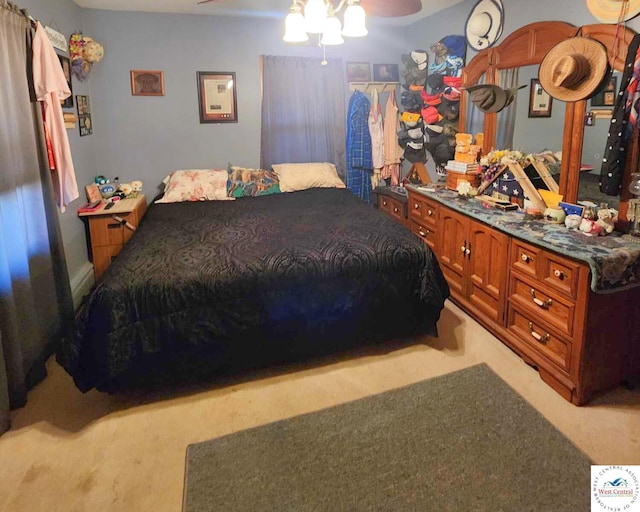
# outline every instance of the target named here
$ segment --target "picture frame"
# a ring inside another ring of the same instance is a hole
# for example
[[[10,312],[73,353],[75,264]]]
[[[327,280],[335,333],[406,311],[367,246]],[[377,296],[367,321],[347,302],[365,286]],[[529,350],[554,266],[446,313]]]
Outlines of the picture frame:
[[[164,75],[163,71],[155,70],[130,70],[131,90],[133,96],[164,96]]]
[[[553,99],[542,87],[538,78],[531,78],[529,108],[528,118],[546,118],[551,117],[552,112]]]
[[[609,107],[613,108],[615,104],[616,95],[617,91],[617,76],[611,76],[605,86],[598,93],[591,97],[590,104],[593,107]]]
[[[373,64],[373,80],[376,82],[399,82],[399,66],[396,64]]]
[[[73,108],[74,104],[73,95],[72,82],[71,67],[71,63],[69,57],[58,54],[58,57],[68,86],[71,93],[69,97],[64,100],[60,100],[61,106],[63,108]]]
[[[90,105],[89,96],[85,95],[76,95],[76,104],[78,115],[78,123],[80,136],[92,135],[92,125]]]
[[[371,77],[370,66],[368,62],[347,62],[346,67],[346,74],[347,82],[367,82],[371,81]]]
[[[197,71],[197,83],[200,123],[233,123],[238,122],[237,100],[236,87],[236,76],[235,72],[221,72]]]

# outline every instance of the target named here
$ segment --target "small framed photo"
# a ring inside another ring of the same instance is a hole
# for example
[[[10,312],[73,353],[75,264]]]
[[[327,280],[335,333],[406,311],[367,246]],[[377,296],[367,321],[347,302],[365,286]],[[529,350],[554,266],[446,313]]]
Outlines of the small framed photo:
[[[542,87],[539,80],[536,78],[532,78],[531,81],[530,91],[529,112],[528,117],[533,118],[540,117],[542,118],[547,117],[551,117],[552,111],[552,105],[553,99]]]
[[[608,81],[603,89],[598,93],[591,98],[590,103],[592,107],[598,106],[603,107],[614,107],[615,103],[616,96],[617,90],[617,76],[612,76]]]
[[[198,101],[199,105],[200,123],[229,123],[238,122],[237,102],[236,91],[236,76],[235,72],[197,72]]]
[[[373,64],[373,81],[380,82],[399,82],[399,68],[397,64]]]
[[[92,203],[96,201],[100,201],[102,198],[99,188],[97,184],[93,183],[94,184],[86,185],[85,188],[86,196],[89,203]]]
[[[74,104],[73,97],[72,81],[71,76],[71,67],[70,60],[67,56],[58,55],[67,84],[71,93],[69,97],[64,100],[60,101],[62,108],[73,108]]]
[[[164,80],[162,71],[148,70],[131,70],[130,73],[132,95],[137,96],[164,96]]]
[[[370,66],[368,62],[347,62],[346,67],[346,74],[347,82],[366,82],[371,81],[371,77]]]

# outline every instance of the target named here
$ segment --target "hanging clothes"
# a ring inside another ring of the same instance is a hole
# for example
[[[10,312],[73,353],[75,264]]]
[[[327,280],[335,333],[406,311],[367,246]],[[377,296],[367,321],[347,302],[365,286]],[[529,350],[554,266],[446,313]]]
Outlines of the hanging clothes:
[[[79,197],[78,190],[69,142],[63,117],[60,100],[68,98],[71,94],[58,57],[44,29],[40,23],[36,23],[36,27],[33,42],[33,77],[36,99],[43,104],[44,121],[47,133],[50,139],[55,163],[54,180],[54,189],[58,206],[61,212],[65,211],[68,204]]]
[[[395,95],[395,91],[391,91],[387,100],[385,109],[384,138],[384,165],[381,174],[381,179],[390,180],[390,185],[395,186],[399,186],[400,164],[404,154],[404,150],[398,143],[398,138],[397,133],[400,128],[399,115]]]
[[[372,188],[376,188],[380,184],[381,170],[384,165],[384,136],[383,119],[381,107],[379,103],[379,95],[378,90],[374,88],[372,95],[372,100],[368,120],[368,124],[372,145],[372,158],[373,172],[371,178]]]
[[[608,195],[616,196],[620,194],[622,186],[622,178],[624,174],[626,161],[626,150],[637,121],[638,111],[638,98],[640,98],[640,34],[635,34],[629,46],[620,87],[614,107],[602,164],[600,178],[600,191]]]
[[[371,201],[371,175],[373,171],[371,138],[369,133],[368,122],[370,103],[366,96],[361,92],[356,90],[350,99],[347,120],[346,162],[347,166],[347,187],[351,192],[367,202]]]

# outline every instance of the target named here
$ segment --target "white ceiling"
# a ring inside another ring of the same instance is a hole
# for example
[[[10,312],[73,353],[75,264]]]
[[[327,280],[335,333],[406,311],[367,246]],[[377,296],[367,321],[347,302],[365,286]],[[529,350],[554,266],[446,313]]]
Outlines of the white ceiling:
[[[198,0],[72,0],[79,6],[84,8],[126,11],[212,15],[283,18],[291,4],[291,0],[217,0],[204,4],[198,5]],[[422,12],[413,15],[396,18],[375,18],[376,23],[392,25],[408,25],[437,12],[443,10],[465,0],[422,0]]]

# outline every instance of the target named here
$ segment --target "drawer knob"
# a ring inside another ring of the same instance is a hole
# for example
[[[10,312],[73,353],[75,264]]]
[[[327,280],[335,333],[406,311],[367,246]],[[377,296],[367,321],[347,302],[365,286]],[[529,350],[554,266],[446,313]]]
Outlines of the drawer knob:
[[[530,294],[533,301],[536,305],[544,309],[546,309],[550,308],[553,302],[550,298],[545,301],[542,300],[536,297],[536,294],[535,289],[531,288],[530,290]]]
[[[394,213],[397,213],[399,211],[398,207],[394,207]]]
[[[419,228],[419,232],[420,236],[425,237],[429,234],[430,234],[430,230],[425,230],[421,225]]]
[[[417,203],[414,203],[414,209],[419,209],[420,207],[421,206]]]
[[[466,253],[467,249],[466,248],[466,244],[464,247],[463,245],[460,249],[462,253]]]
[[[565,273],[557,269],[555,270],[554,271],[554,276],[559,279],[561,280],[565,278],[566,277]]]
[[[388,202],[387,204],[387,201],[383,201],[383,206],[387,206]]]
[[[532,259],[529,255],[523,253],[521,256],[522,261],[526,263],[528,263],[533,260]]]
[[[429,216],[433,216],[434,212],[432,210],[428,210],[428,214]]]
[[[542,335],[533,330],[533,326],[532,322],[529,322],[528,325],[530,332],[531,336],[539,342],[546,345],[550,338],[550,334],[548,332],[544,335]]]

